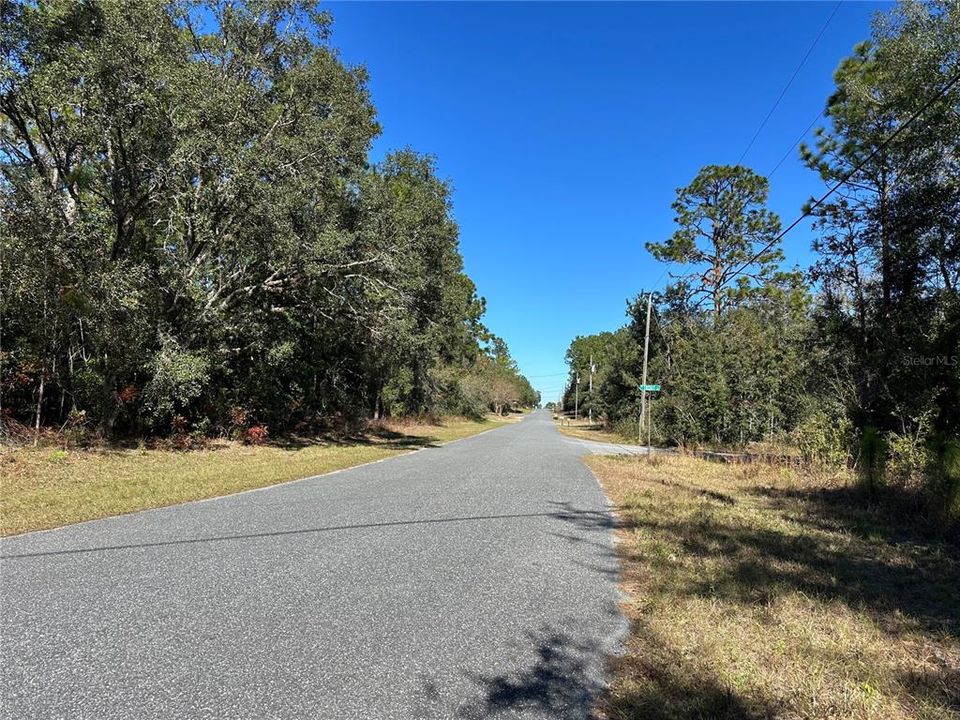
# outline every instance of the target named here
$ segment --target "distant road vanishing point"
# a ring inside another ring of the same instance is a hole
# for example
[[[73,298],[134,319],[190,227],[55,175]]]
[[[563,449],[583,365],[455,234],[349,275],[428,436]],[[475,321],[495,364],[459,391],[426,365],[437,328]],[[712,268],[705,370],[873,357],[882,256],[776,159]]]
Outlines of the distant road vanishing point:
[[[593,476],[579,458],[586,448],[559,435],[546,411],[537,411],[521,421],[468,439],[341,472],[231,496],[111,518],[0,540],[2,718],[41,718],[233,718],[585,718],[605,678],[605,660],[626,628],[617,607],[617,560],[613,551],[610,508]]]

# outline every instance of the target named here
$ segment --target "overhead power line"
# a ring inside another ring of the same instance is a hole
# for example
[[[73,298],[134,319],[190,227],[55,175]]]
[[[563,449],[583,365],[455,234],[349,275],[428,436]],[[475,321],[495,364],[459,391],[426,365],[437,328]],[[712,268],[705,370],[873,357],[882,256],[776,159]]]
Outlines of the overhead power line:
[[[667,265],[661,274],[657,279],[654,284],[651,290],[655,290],[660,283],[665,277],[674,264],[674,260],[669,260]]]
[[[842,0],[839,0],[834,7],[831,13],[816,36],[790,78],[784,87],[771,108],[760,124],[746,148],[742,153],[736,164],[740,164],[754,144],[767,123],[770,119],[813,51],[842,4]]]
[[[777,171],[790,155],[793,151],[803,140],[823,116],[824,110],[822,109],[803,132],[784,154],[773,168],[767,175],[767,179],[771,178],[776,171]]]
[[[960,82],[960,72],[930,98],[902,124],[839,180],[823,195],[814,202],[798,217],[762,248],[736,269],[734,276],[754,262],[777,243],[789,232],[798,225],[828,198],[858,172],[890,143]]]
[[[747,146],[738,159],[737,164],[741,163],[756,141],[808,59],[842,4],[843,0],[839,0],[834,7],[789,79],[783,88],[773,105],[761,122]],[[794,149],[798,145],[814,126],[823,114],[822,110],[803,133],[784,154],[769,174],[768,179],[776,172]],[[672,268],[675,262],[671,260],[654,283],[651,289],[656,290]]]
[[[736,269],[735,275],[754,262],[764,253],[774,246],[805,219],[810,216],[815,209],[821,205],[853,176],[859,171],[938,101],[942,98],[960,82],[960,72],[930,98],[902,124],[822,195],[817,199],[798,217],[753,255]],[[823,115],[822,110],[800,137],[775,166],[770,175],[777,170],[792,150],[806,135]],[[672,260],[656,282],[654,288],[664,277],[672,265]]]

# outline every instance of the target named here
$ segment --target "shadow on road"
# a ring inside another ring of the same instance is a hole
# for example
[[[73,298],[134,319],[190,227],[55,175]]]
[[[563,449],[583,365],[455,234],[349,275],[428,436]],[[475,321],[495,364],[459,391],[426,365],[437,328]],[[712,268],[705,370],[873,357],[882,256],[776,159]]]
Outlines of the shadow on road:
[[[547,629],[526,636],[535,654],[535,662],[526,670],[512,675],[470,675],[471,679],[483,688],[483,697],[479,702],[471,706],[461,708],[458,717],[470,720],[501,716],[515,717],[519,713],[527,711],[540,716],[554,718],[586,718],[593,698],[602,687],[601,679],[591,669],[591,659],[603,656],[603,648],[595,641],[576,640],[561,632]]]
[[[258,533],[252,533],[138,543],[9,554],[0,555],[0,560],[8,560],[150,548],[155,548],[302,535],[363,529],[412,526],[419,525],[540,518],[552,518],[580,524],[584,527],[609,527],[612,520],[606,510],[578,510],[566,507],[562,510],[544,512],[465,516],[442,518],[430,518],[372,523],[350,524]],[[607,525],[601,525],[605,516]],[[566,506],[570,503],[558,503]]]

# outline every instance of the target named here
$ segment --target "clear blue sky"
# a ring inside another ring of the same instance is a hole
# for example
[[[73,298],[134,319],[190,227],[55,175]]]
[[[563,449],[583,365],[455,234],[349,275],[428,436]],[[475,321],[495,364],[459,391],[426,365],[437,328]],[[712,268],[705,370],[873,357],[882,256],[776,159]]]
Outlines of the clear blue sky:
[[[702,165],[735,163],[837,4],[833,2],[797,3],[350,3],[328,3],[334,16],[333,41],[348,64],[366,64],[383,134],[374,145],[374,160],[390,149],[407,146],[437,156],[440,174],[455,185],[454,207],[467,271],[488,303],[487,325],[506,340],[522,371],[547,400],[556,399],[564,381],[566,347],[574,336],[615,329],[625,322],[625,301],[656,282],[663,270],[644,250],[644,241],[666,238],[671,232],[674,189],[688,183]],[[766,175],[819,113],[832,89],[832,71],[857,41],[868,38],[871,16],[884,4],[844,1],[743,163]],[[819,178],[800,164],[795,150],[771,179],[771,205],[787,225],[810,195],[823,191]],[[810,258],[808,229],[805,224],[786,237],[787,261],[805,266]]]

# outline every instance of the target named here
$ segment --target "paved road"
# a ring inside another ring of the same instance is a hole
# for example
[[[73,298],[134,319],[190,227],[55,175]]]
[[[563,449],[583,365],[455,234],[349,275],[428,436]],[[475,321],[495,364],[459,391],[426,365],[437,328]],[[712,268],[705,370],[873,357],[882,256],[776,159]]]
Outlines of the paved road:
[[[583,454],[624,455],[645,455],[649,453],[650,449],[646,446],[618,443],[601,442],[566,436],[562,438],[566,444],[577,446]],[[653,452],[656,454],[664,451],[654,447]]]
[[[542,410],[520,422],[458,442],[343,472],[233,496],[0,540],[2,718],[235,718],[583,718],[603,677],[604,655],[614,648],[624,626],[616,607],[616,574],[607,504],[593,476],[579,460],[583,447],[565,441]]]

